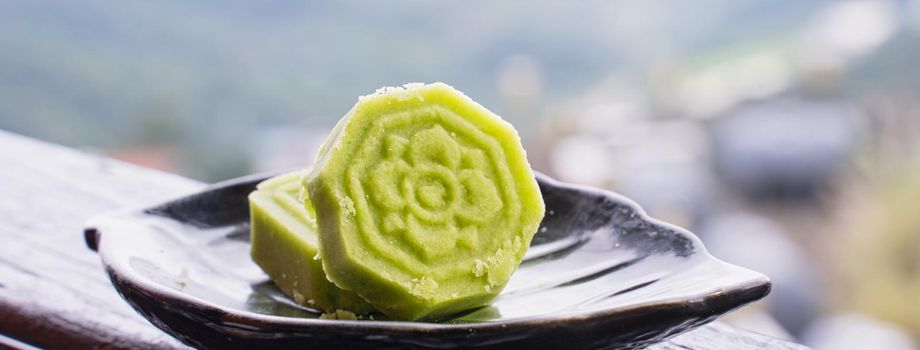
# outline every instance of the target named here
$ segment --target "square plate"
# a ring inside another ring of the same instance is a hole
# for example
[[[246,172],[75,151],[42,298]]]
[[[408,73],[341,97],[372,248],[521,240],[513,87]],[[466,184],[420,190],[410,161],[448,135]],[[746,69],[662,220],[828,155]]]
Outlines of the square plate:
[[[213,185],[196,194],[144,209],[122,211],[99,216],[85,232],[88,246],[98,252],[114,286],[126,301],[156,326],[189,345],[200,348],[276,348],[280,347],[417,348],[475,347],[486,348],[516,346],[531,348],[633,348],[660,341],[708,322],[740,306],[766,296],[771,288],[767,276],[723,262],[710,255],[696,236],[682,229],[650,218],[632,201],[610,192],[558,182],[540,174],[537,178],[546,204],[546,215],[523,262],[499,297],[491,305],[470,311],[442,323],[389,321],[381,318],[349,321],[320,319],[318,311],[300,306],[281,293],[249,257],[248,194],[268,175],[245,177]]]

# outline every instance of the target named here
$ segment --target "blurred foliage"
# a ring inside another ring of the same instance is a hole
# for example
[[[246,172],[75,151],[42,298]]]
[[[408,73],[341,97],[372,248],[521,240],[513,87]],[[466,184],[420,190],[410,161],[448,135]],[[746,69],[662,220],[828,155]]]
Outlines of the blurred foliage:
[[[896,167],[873,177],[864,189],[864,193],[847,218],[846,239],[837,261],[841,263],[838,272],[843,277],[837,293],[840,299],[837,306],[841,309],[856,309],[886,320],[900,324],[909,329],[915,337],[920,338],[920,304],[913,302],[920,294],[920,216],[917,211],[920,206],[920,164]]]

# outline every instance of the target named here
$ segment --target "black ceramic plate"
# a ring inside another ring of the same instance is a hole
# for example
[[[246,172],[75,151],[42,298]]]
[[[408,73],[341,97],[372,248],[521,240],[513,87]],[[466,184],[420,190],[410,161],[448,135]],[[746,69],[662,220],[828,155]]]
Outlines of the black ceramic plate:
[[[685,230],[648,218],[637,205],[617,194],[560,183],[543,176],[538,177],[548,212],[524,261],[500,296],[490,306],[474,310],[443,323],[399,322],[379,319],[350,321],[318,319],[318,313],[295,304],[281,293],[249,258],[247,194],[266,176],[243,178],[211,186],[202,192],[147,209],[114,213],[97,218],[86,232],[87,243],[98,251],[115,288],[136,310],[160,328],[189,345],[208,348],[399,348],[498,347],[519,346],[529,348],[628,348],[647,345],[704,324],[729,311],[766,295],[771,285],[764,275],[719,261],[707,253],[698,238]]]

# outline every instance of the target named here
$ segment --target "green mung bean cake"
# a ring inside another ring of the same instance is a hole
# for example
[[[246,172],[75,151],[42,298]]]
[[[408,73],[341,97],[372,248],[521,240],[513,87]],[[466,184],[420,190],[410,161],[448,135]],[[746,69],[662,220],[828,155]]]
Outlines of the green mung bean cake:
[[[384,88],[371,95],[363,96],[338,124],[321,148],[312,169],[305,178],[309,202],[315,208],[320,256],[326,278],[342,289],[355,293],[389,317],[401,320],[439,320],[461,311],[485,305],[497,296],[521,261],[544,215],[544,203],[518,134],[510,124],[455,89],[443,83],[409,84],[399,88]]]
[[[373,309],[368,303],[354,293],[340,289],[326,279],[319,257],[315,218],[311,204],[304,202],[302,181],[305,171],[299,171],[273,177],[257,185],[257,190],[249,195],[251,226],[251,257],[269,276],[281,290],[299,304],[326,312],[334,312],[338,310],[346,310],[359,314],[369,314]]]

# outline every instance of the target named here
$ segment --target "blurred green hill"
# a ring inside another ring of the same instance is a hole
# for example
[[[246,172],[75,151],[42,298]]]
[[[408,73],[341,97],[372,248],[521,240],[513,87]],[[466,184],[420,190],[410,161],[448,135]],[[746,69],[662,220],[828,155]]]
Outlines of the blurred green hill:
[[[0,1],[0,128],[76,147],[107,150],[148,145],[167,145],[179,150],[179,171],[208,181],[247,173],[253,131],[268,125],[296,124],[305,127],[328,127],[352,105],[358,95],[369,93],[382,86],[441,80],[454,85],[498,113],[508,110],[496,81],[509,57],[524,54],[538,62],[541,85],[540,105],[577,96],[613,72],[638,72],[662,57],[677,60],[742,41],[784,33],[801,22],[823,2],[765,1],[632,2],[480,1],[454,2],[400,1],[377,2],[195,1],[7,1]],[[512,115],[512,123],[523,124],[534,115]]]

